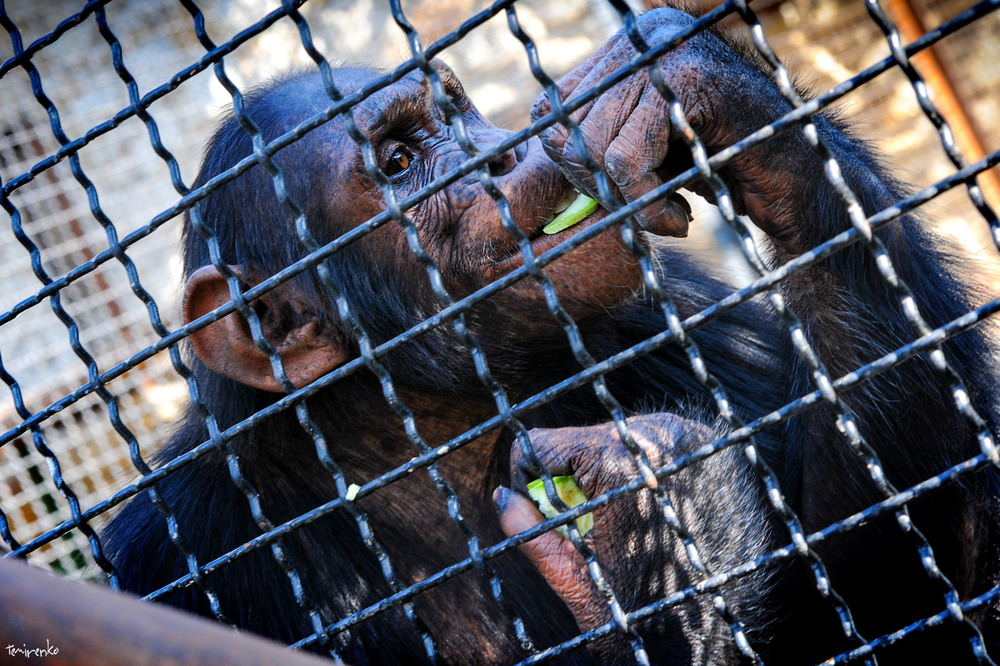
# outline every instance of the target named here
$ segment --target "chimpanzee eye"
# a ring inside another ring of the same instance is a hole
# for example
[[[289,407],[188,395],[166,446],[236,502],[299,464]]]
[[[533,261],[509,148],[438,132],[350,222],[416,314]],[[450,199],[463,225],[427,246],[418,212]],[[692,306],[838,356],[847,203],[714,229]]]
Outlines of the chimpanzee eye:
[[[406,170],[410,165],[413,158],[412,154],[402,146],[393,151],[388,161],[384,170],[387,176],[394,176]]]

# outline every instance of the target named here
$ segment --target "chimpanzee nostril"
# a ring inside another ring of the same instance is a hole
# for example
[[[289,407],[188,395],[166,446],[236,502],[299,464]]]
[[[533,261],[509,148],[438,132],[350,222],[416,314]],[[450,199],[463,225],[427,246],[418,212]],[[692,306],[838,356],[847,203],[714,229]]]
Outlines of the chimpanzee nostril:
[[[516,167],[518,160],[515,150],[511,149],[493,158],[488,164],[490,175],[494,177],[502,176],[508,174]]]
[[[523,161],[527,154],[528,150],[528,142],[525,141],[517,144],[513,149],[516,157],[517,162]]]

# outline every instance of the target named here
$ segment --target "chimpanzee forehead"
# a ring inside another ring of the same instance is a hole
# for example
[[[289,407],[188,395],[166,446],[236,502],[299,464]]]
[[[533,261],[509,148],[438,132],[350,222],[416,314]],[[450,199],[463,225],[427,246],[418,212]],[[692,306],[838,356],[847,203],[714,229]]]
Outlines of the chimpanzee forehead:
[[[374,141],[389,128],[400,123],[421,124],[433,121],[439,114],[434,108],[430,89],[421,72],[411,72],[396,81],[375,89],[349,109],[351,116],[361,133]],[[315,116],[325,113],[334,103],[322,76],[316,71],[294,75],[275,82],[255,100],[258,113],[264,112],[275,120],[270,125],[280,133],[286,132]],[[340,68],[332,71],[333,86],[341,99],[356,94],[386,75],[381,72],[358,68]],[[347,136],[342,119],[334,117],[320,133],[329,136],[333,134]],[[448,95],[461,90],[461,86],[449,69],[441,72]]]
[[[333,89],[328,89],[323,77],[320,73],[313,70],[296,72],[274,80],[254,96],[257,105],[281,109],[288,121],[297,125],[310,117],[324,112],[335,102],[332,94],[346,97],[354,94],[379,78],[380,74],[374,71],[354,68],[341,68],[332,71]]]
[[[441,113],[434,106],[429,84],[420,72],[411,72],[399,80],[375,91],[350,110],[354,121],[362,133],[372,141],[378,141],[385,135],[404,126],[429,126],[435,124]],[[359,89],[371,82],[365,80],[364,72],[349,71],[344,73],[349,84],[360,84]]]

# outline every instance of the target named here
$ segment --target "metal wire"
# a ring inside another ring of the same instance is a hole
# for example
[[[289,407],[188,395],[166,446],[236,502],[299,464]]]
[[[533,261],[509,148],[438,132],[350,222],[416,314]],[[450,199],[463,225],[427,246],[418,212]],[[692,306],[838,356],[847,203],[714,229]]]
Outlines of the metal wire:
[[[709,165],[715,171],[761,142],[830,104],[891,68],[894,63],[890,56],[709,158]],[[404,210],[411,208],[438,191],[554,123],[554,117],[546,117],[534,123],[452,170],[399,203]],[[252,301],[294,276],[307,270],[387,222],[391,217],[385,211],[245,292]],[[157,215],[147,224],[122,239],[119,244],[123,250],[143,239],[224,184],[233,180],[257,164],[258,156],[251,155],[179,200],[177,204]],[[269,143],[264,152],[269,155],[292,143],[375,91],[397,80],[416,67],[409,61],[395,70]],[[728,5],[721,5],[668,42],[659,45],[566,105],[566,113],[571,113],[637,70],[719,17],[723,8],[730,12]],[[235,304],[226,304],[196,321],[173,331],[170,337],[135,354],[128,360],[108,370],[98,380],[106,383],[205,326],[235,311]],[[105,249],[44,287],[0,316],[0,326],[91,272],[115,256]],[[1000,0],[985,0],[931,31],[905,49],[909,56],[1000,8]],[[98,382],[89,382],[0,435],[0,447],[31,427],[93,392]],[[446,313],[453,317],[526,276],[527,268],[520,267],[510,274],[464,298]],[[514,0],[506,0],[463,24],[460,28],[428,48],[428,57],[442,50]],[[620,218],[602,220],[600,229],[593,228],[566,241],[538,261],[543,266],[603,231],[611,224],[620,222]],[[697,170],[692,168],[660,187],[655,195],[682,187],[697,178]],[[42,170],[60,161],[50,158],[36,165],[28,173],[10,180],[3,191],[25,184],[27,175],[34,178],[36,168]],[[438,315],[402,335],[413,337],[441,323]],[[996,165],[996,161],[982,166],[987,159],[977,163],[982,167],[969,171],[970,176]],[[413,338],[405,337],[392,340],[394,346]],[[375,350],[376,357],[390,350],[383,346]],[[61,160],[65,150],[77,140],[56,152]],[[654,200],[655,196],[642,198],[645,205]],[[256,28],[256,23],[234,39]],[[629,212],[640,208],[630,205]],[[949,177],[941,183],[952,183]],[[121,114],[132,115],[131,109]]]
[[[127,86],[130,101],[135,112],[145,125],[155,152],[167,164],[173,188],[182,196],[189,191],[182,179],[176,157],[162,144],[156,122],[140,102],[137,83],[124,64],[122,49],[120,42],[111,30],[103,6],[96,9],[96,19],[100,33],[111,49],[113,66],[120,79]],[[147,491],[150,500],[167,524],[168,537],[183,556],[189,572],[195,584],[203,593],[215,618],[221,622],[232,624],[222,611],[219,598],[212,586],[202,577],[197,556],[182,536],[180,523],[155,486],[151,485]],[[157,306],[153,298],[140,284],[135,266],[122,249],[117,256],[128,272],[129,282],[134,294],[145,304],[150,321],[157,335],[162,338],[169,335],[169,330],[161,320]],[[200,399],[200,393],[191,371],[183,361],[177,346],[170,346],[169,353],[173,368],[187,382],[192,403],[207,420],[213,418]],[[126,439],[133,464],[140,474],[148,475],[152,470],[142,457],[137,439],[126,431]],[[117,240],[111,238],[114,228],[107,219],[112,250],[116,248]],[[74,153],[69,159],[78,159]]]
[[[823,160],[826,177],[842,198],[853,227],[858,229],[865,247],[882,277],[894,293],[905,316],[918,335],[926,335],[930,331],[909,288],[897,274],[885,248],[869,227],[861,204],[842,176],[840,165],[809,117],[802,120],[804,135]],[[861,434],[853,413],[834,391],[827,372],[810,344],[805,332],[798,328],[799,335],[793,330],[792,338],[799,353],[813,370],[814,377],[825,400],[833,405],[838,418],[838,429],[869,473],[880,493],[889,498],[898,491],[887,479],[878,456]],[[957,591],[938,566],[929,542],[912,521],[908,510],[904,505],[896,515],[897,522],[904,533],[911,538],[920,555],[920,560],[929,577],[936,580],[943,590],[948,610],[954,620],[963,624],[969,632],[974,654],[982,663],[994,663],[988,657],[979,629],[961,613]],[[948,362],[939,347],[933,347],[930,356],[931,362],[950,384],[956,406],[977,433],[982,451],[991,460],[1000,461],[988,427],[969,402],[964,383]],[[773,69],[775,79],[783,95],[794,106],[801,106],[803,101],[791,82],[791,77],[767,42],[761,24],[744,0],[737,0],[737,7],[751,31],[755,47]],[[892,55],[899,64],[905,56],[898,44],[897,32]],[[910,78],[919,97],[927,94],[921,82]],[[883,13],[878,17],[884,30],[891,24]],[[847,629],[851,637],[860,639],[852,624]],[[954,164],[960,168],[966,164],[953,156]],[[981,203],[982,195],[976,186],[970,193],[977,192]],[[915,70],[907,69],[907,75],[915,74]],[[870,10],[874,0],[867,3]],[[987,206],[986,214],[993,215]]]
[[[890,44],[891,56],[811,100],[802,100],[765,38],[761,24],[744,0],[728,0],[667,42],[650,47],[627,6],[612,0],[639,55],[592,89],[566,103],[538,61],[537,47],[517,18],[515,0],[498,1],[425,49],[398,0],[390,0],[391,14],[407,38],[412,58],[359,90],[345,96],[335,86],[328,61],[315,46],[299,0],[289,0],[220,46],[209,38],[200,8],[191,0],[182,0],[206,55],[142,97],[104,12],[108,0],[94,0],[26,48],[0,0],[0,23],[10,36],[14,55],[0,65],[0,78],[18,66],[28,74],[34,97],[46,113],[60,148],[0,188],[0,201],[42,287],[0,316],[0,327],[46,300],[67,330],[70,345],[87,369],[88,382],[37,412],[27,408],[19,381],[0,363],[0,377],[10,389],[21,423],[0,436],[0,446],[28,432],[70,510],[70,519],[23,544],[14,539],[7,514],[0,510],[0,534],[16,556],[26,556],[75,528],[87,536],[94,562],[118,585],[90,522],[137,493],[146,492],[168,527],[169,538],[183,556],[189,573],[147,596],[152,600],[194,584],[207,599],[216,619],[228,621],[207,576],[267,547],[284,572],[312,632],[293,647],[320,646],[339,659],[345,632],[392,608],[401,607],[432,663],[438,659],[436,643],[413,605],[413,597],[467,571],[476,571],[506,615],[531,663],[540,662],[614,633],[626,635],[638,663],[649,663],[635,624],[693,598],[707,595],[746,659],[762,663],[722,594],[722,586],[776,562],[797,558],[807,563],[817,588],[839,615],[844,635],[857,645],[828,663],[873,662],[877,650],[944,622],[960,622],[968,630],[970,646],[981,663],[993,663],[968,613],[996,602],[1000,587],[964,602],[937,566],[928,542],[910,521],[907,503],[980,468],[1000,465],[1000,455],[985,422],[967,401],[964,383],[942,354],[940,344],[1000,311],[1000,298],[932,329],[873,232],[888,223],[908,224],[905,214],[962,183],[1000,248],[1000,224],[975,181],[975,175],[1000,163],[1000,150],[969,166],[908,57],[999,7],[1000,0],[982,2],[905,47],[877,0],[865,3]],[[537,258],[490,173],[490,161],[558,122],[582,145],[582,134],[569,115],[630,75],[644,69],[669,104],[671,119],[691,149],[695,166],[627,206],[615,200],[601,167],[584,154],[609,216]],[[403,585],[362,509],[347,497],[346,479],[307,408],[305,399],[362,369],[374,373],[416,452],[412,460],[362,485],[356,497],[364,497],[416,471],[426,470],[466,543],[468,557],[411,585]],[[867,217],[813,124],[813,114],[894,66],[905,73],[957,173],[894,205]],[[848,209],[852,228],[776,268],[766,269],[748,232],[738,220],[718,169],[776,134],[800,126],[824,162],[827,176]],[[887,482],[877,456],[858,431],[854,415],[839,395],[924,352],[949,385],[957,409],[977,434],[981,453],[905,490]],[[740,15],[793,111],[710,158],[656,64],[663,54],[729,14]],[[839,378],[831,377],[777,286],[786,278],[860,241],[894,294],[917,339]],[[683,321],[634,232],[634,213],[699,178],[708,183],[758,277],[750,284]],[[885,635],[867,639],[858,633],[846,604],[831,588],[815,545],[890,512],[913,542],[928,575],[939,582],[946,610]],[[764,482],[768,499],[788,530],[792,544],[720,572],[711,571],[692,534],[681,521],[660,481],[725,449],[739,444]],[[754,436],[823,403],[831,407],[850,446],[869,471],[884,500],[810,535],[782,497],[777,478],[759,456]],[[429,59],[504,11],[511,33],[522,43],[532,73],[549,95],[552,113],[484,150],[475,145]],[[591,354],[543,268],[589,240],[616,227],[642,267],[645,285],[664,317],[665,331],[599,362]],[[705,359],[689,333],[762,293],[786,324],[797,352],[812,374],[816,389],[747,424],[735,413],[724,387],[705,367]],[[607,387],[606,374],[672,343],[680,346],[731,432],[655,470],[627,429],[626,411]],[[504,583],[489,561],[558,525],[566,526],[612,616],[612,621],[540,651],[529,637],[529,628],[504,596]],[[642,608],[626,612],[604,577],[595,555],[579,535],[575,518],[646,488],[652,489],[667,523],[683,543],[696,582]],[[487,548],[465,518],[457,494],[438,470],[437,461],[499,426],[508,428],[527,458],[541,470],[546,493],[563,514],[517,536]],[[539,463],[521,419],[531,411],[585,385],[593,390],[634,459],[636,475],[630,482],[570,510],[560,501],[549,473]],[[527,277],[538,284],[581,369],[572,376],[512,405],[465,320],[467,310]],[[406,211],[471,173],[496,204],[505,229],[517,243],[525,265],[493,283],[457,300],[447,291],[441,271],[423,247]],[[370,143],[353,123],[353,106],[418,69],[468,159],[433,182],[401,200],[376,164]],[[497,414],[442,445],[431,448],[418,431],[413,413],[400,398],[382,359],[393,350],[441,325],[450,324],[471,355],[478,378],[496,402]],[[326,245],[320,245],[307,225],[301,202],[293,201],[273,154],[338,117],[364,155],[366,171],[379,187],[388,209]],[[424,269],[441,310],[419,324],[376,346],[351,308],[327,263],[335,254],[388,222],[403,226],[412,252]],[[241,92],[225,73],[224,58],[284,17],[295,23],[303,47],[321,72],[330,103],[325,110],[269,143],[244,110]],[[254,287],[245,290],[222,259],[217,239],[201,217],[199,201],[259,164],[267,173],[307,255]],[[292,385],[250,302],[299,274],[315,268],[359,344],[361,355],[303,389]],[[176,159],[163,143],[148,107],[209,66],[232,98],[235,117],[253,140],[253,154],[194,191],[184,185]],[[178,351],[177,342],[235,311],[248,321],[255,345],[266,354],[286,396],[224,431],[200,399],[198,386]],[[334,480],[339,497],[281,525],[263,513],[258,492],[244,476],[231,441],[269,416],[290,409],[315,445],[317,460]],[[232,301],[193,322],[170,331],[126,250],[186,210],[210,249],[213,265],[227,278]],[[379,562],[391,595],[344,618],[328,618],[302,585],[301,562],[293,562],[282,541],[305,526],[337,510],[349,510],[366,546]],[[155,152],[167,164],[178,202],[123,239],[100,205],[97,189],[82,170],[78,151],[133,116],[143,122]],[[128,89],[129,106],[73,141],[63,130],[58,109],[45,93],[33,57],[92,16],[110,48],[114,70]],[[106,385],[166,349],[210,435],[201,445],[153,471],[143,460],[137,439],[120,417],[118,400]],[[261,535],[208,562],[199,562],[183,537],[176,516],[157,491],[157,483],[214,450],[223,451],[231,480],[245,496]],[[104,402],[112,427],[126,443],[141,479],[84,511],[40,429],[47,419],[93,392]],[[50,277],[10,195],[67,158],[73,176],[87,196],[91,215],[105,230],[108,247],[59,278]],[[60,303],[63,290],[112,259],[119,261],[159,340],[104,372],[80,341],[79,326]]]

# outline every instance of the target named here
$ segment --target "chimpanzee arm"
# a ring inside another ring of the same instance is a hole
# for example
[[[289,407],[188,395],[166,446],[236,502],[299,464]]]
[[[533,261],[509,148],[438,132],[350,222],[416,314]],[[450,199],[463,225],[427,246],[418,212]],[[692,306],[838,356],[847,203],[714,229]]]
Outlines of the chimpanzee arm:
[[[874,480],[879,470],[863,463],[858,451],[869,446],[895,488],[905,488],[979,452],[971,423],[960,414],[952,395],[952,380],[925,358],[917,358],[838,397],[838,403],[811,410],[784,425],[784,456],[799,469],[802,492],[794,506],[807,532],[824,527],[886,497]],[[903,290],[885,278],[897,271],[933,325],[965,311],[970,290],[949,277],[948,265],[913,218],[904,218],[875,236],[888,249],[880,260],[878,246],[859,242],[790,276],[780,285],[783,297],[797,317],[823,371],[833,380],[913,340],[919,333],[919,318],[904,306]],[[748,216],[766,235],[771,260],[780,264],[851,228],[850,212],[865,217],[899,199],[902,191],[870,150],[833,120],[817,115],[810,130],[794,127],[730,161],[719,173],[737,212]],[[576,187],[593,194],[597,189],[580,149],[604,168],[624,201],[633,201],[692,164],[681,128],[647,70],[642,70],[571,114],[583,134],[583,147],[563,126],[554,126],[542,137],[547,151]],[[702,33],[662,57],[658,64],[689,124],[712,155],[787,113],[792,108],[767,73],[713,34]],[[891,516],[822,546],[837,591],[844,592],[864,633],[884,634],[938,611],[943,599],[939,583],[928,583],[928,571],[918,560],[913,534],[904,535]],[[911,503],[913,518],[937,553],[937,563],[962,594],[985,590],[995,573],[977,572],[996,534],[990,495],[997,482],[979,475],[962,489],[946,488],[931,499]],[[524,549],[542,568],[586,629],[606,620],[606,603],[582,575],[582,559],[554,534]],[[973,402],[991,420],[990,391],[996,382],[986,341],[968,334],[945,347],[952,365],[972,382],[967,387]],[[666,541],[656,557],[633,558],[626,537],[610,526],[588,538],[606,553],[608,568],[627,571],[632,580],[663,579],[661,564],[679,555]],[[563,101],[573,99],[637,55],[624,31],[558,84]],[[605,466],[616,458],[588,432],[546,437],[544,447],[557,448],[561,474]],[[636,215],[641,227],[659,234],[686,235],[688,216],[668,198]],[[639,17],[638,26],[649,45],[664,42],[694,20],[675,10],[656,10]],[[757,489],[746,489],[742,469],[737,478],[711,473],[697,492],[729,499],[735,491],[755,511],[764,511]],[[817,372],[804,357],[796,357],[788,402],[815,389]],[[532,524],[531,507],[514,500],[503,502],[501,519],[508,531]],[[678,432],[672,425],[648,442],[653,458],[672,459]],[[595,473],[582,486],[587,494],[611,490],[615,475]],[[857,199],[845,202],[827,176],[838,171]],[[839,166],[827,165],[806,134],[814,131]],[[870,603],[874,589],[896,603],[892,609]],[[537,118],[551,110],[550,101],[542,96],[532,114]],[[703,182],[692,187],[710,198],[717,193]],[[701,638],[686,629],[682,633],[693,646]],[[669,492],[695,492],[682,482]],[[796,600],[781,598],[782,606],[801,608]],[[640,423],[659,423],[660,416],[646,416]],[[590,446],[581,446],[576,437],[589,437]],[[844,437],[856,427],[860,438]]]

